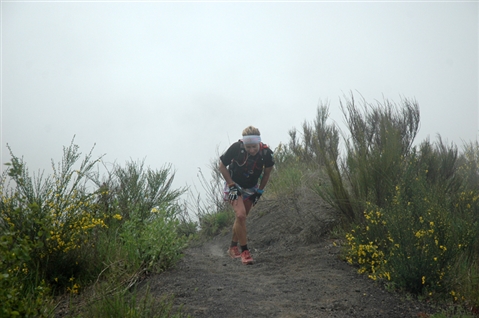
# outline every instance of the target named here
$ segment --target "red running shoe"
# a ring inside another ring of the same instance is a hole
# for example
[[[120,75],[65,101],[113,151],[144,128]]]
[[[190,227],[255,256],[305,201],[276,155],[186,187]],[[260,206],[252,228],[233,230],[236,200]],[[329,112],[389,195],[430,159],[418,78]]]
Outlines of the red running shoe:
[[[245,265],[249,265],[253,264],[253,260],[249,251],[250,250],[246,250],[241,253],[242,264],[243,263]]]
[[[241,256],[241,252],[240,254],[239,250],[237,246],[233,246],[235,247],[230,247],[228,251],[229,256],[234,259],[236,258],[240,258]]]

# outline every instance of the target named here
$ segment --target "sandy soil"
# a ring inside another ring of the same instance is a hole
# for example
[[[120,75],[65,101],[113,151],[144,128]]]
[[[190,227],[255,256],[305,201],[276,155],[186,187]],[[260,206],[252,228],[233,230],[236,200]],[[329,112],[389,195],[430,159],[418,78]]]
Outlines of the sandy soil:
[[[336,221],[333,213],[313,198],[300,198],[296,200],[286,200],[282,202],[264,201],[259,203],[251,213],[248,222],[249,245],[255,264],[247,266],[243,265],[239,259],[232,259],[226,254],[230,239],[230,234],[222,234],[202,244],[198,244],[187,249],[185,255],[176,268],[158,275],[151,276],[140,284],[140,289],[149,286],[151,295],[159,299],[167,295],[175,295],[174,308],[182,308],[182,312],[193,317],[225,318],[230,317],[395,317],[427,317],[434,311],[425,304],[386,290],[379,284],[357,273],[357,269],[347,264],[339,258],[339,249],[327,233]]]

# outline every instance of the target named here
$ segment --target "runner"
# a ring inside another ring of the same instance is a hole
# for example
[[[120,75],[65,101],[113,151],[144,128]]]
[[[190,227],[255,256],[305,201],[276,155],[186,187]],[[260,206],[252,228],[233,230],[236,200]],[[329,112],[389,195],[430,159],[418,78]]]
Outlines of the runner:
[[[247,242],[246,217],[253,206],[256,205],[261,196],[268,181],[274,165],[273,154],[272,150],[265,144],[261,143],[260,131],[252,125],[243,130],[242,134],[243,138],[232,144],[220,158],[219,169],[225,180],[224,199],[229,201],[233,208],[235,213],[235,220],[232,231],[232,241],[228,253],[233,258],[241,258],[243,264],[248,265],[253,263],[253,259],[248,249]],[[238,248],[238,241],[240,245],[241,253]]]

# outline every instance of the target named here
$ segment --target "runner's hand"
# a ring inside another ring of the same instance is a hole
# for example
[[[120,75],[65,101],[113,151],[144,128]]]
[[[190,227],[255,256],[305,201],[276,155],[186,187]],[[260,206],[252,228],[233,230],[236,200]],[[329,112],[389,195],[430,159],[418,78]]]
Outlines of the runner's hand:
[[[255,193],[248,198],[253,202],[253,206],[255,206],[258,202],[260,198],[264,191],[265,190],[257,189]]]
[[[237,189],[236,185],[232,185],[234,186],[229,187],[229,193],[228,197],[229,201],[233,201],[238,199],[238,197],[240,194],[238,188]]]

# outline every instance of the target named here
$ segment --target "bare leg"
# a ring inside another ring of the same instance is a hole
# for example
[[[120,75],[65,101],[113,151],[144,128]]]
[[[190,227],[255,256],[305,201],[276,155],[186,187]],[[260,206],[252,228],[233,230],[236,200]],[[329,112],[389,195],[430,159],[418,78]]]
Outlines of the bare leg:
[[[252,200],[243,200],[240,198],[231,203],[235,212],[235,222],[233,226],[233,231],[232,242],[238,242],[239,240],[240,245],[247,245],[246,218],[250,211],[252,207]]]
[[[250,211],[251,210],[253,206],[253,202],[250,200],[248,199],[244,201],[243,200],[246,212],[246,216],[248,216]]]

